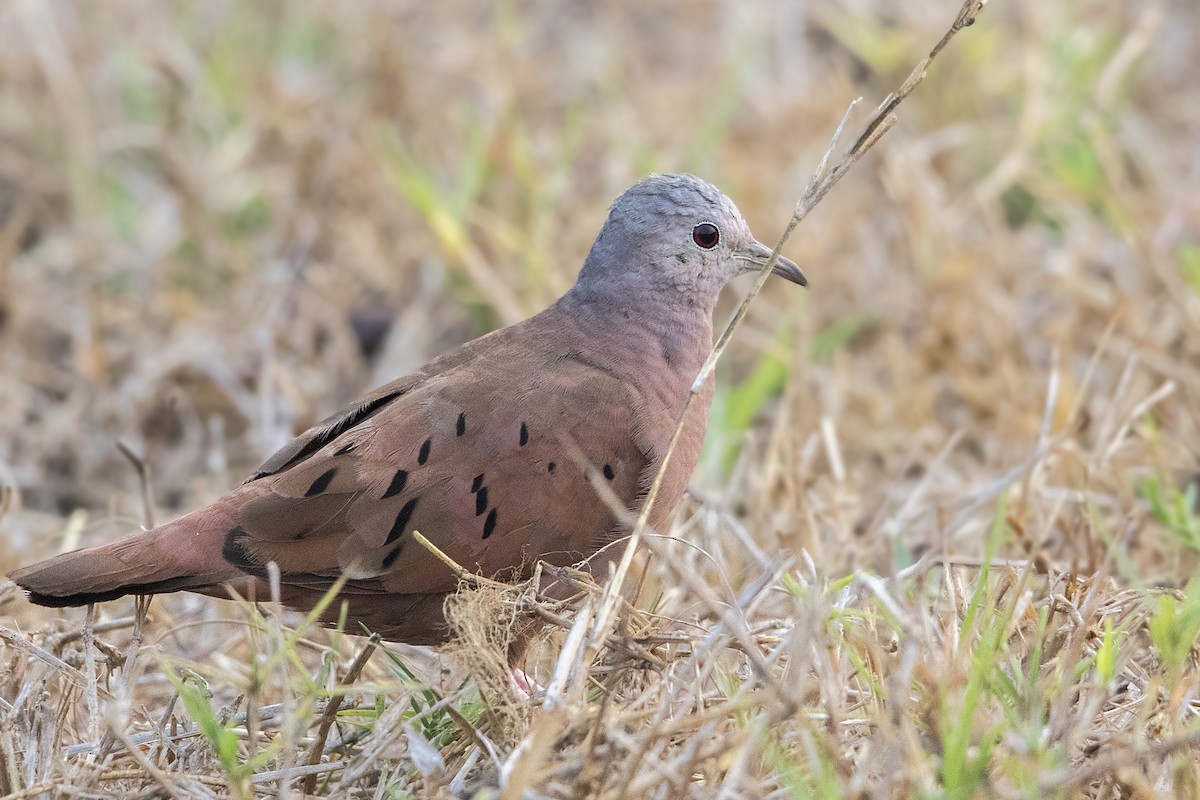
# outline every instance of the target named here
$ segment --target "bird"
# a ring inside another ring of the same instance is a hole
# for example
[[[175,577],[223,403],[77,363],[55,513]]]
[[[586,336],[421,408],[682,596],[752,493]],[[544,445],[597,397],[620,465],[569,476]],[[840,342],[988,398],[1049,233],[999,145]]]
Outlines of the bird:
[[[51,607],[80,606],[124,597],[186,591],[215,596],[270,596],[268,564],[278,566],[282,604],[306,612],[341,580],[340,596],[321,620],[334,625],[344,604],[347,620],[392,641],[416,645],[440,645],[450,636],[442,604],[459,587],[459,576],[413,536],[417,531],[463,568],[482,576],[514,581],[530,576],[536,562],[572,566],[603,551],[613,558],[629,527],[591,481],[601,479],[628,510],[637,513],[657,473],[698,373],[712,347],[714,308],[721,290],[733,277],[764,268],[773,250],[757,240],[733,202],[714,185],[691,174],[651,174],[616,197],[571,289],[539,314],[461,345],[321,421],[275,452],[238,487],[206,507],[149,530],[27,566],[9,574],[33,603]],[[647,523],[660,531],[682,497],[700,453],[715,384],[711,375],[697,391]],[[772,273],[803,287],[808,281],[796,263],[779,256]]]

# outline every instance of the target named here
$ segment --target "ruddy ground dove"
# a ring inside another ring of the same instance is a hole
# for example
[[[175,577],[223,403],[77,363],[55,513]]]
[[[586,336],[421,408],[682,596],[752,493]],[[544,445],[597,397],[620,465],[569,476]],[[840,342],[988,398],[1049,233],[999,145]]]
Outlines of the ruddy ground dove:
[[[616,199],[572,289],[537,316],[467,343],[322,421],[273,454],[246,482],[216,502],[168,524],[104,545],[68,553],[17,571],[10,576],[38,605],[63,606],[183,590],[223,596],[227,586],[265,598],[268,562],[279,565],[284,604],[310,609],[341,575],[352,632],[361,624],[388,639],[415,644],[439,643],[447,634],[442,601],[458,587],[456,575],[410,535],[416,529],[467,570],[491,577],[525,577],[538,559],[565,566],[591,556],[624,533],[617,516],[585,475],[590,463],[625,506],[636,511],[656,473],[693,382],[712,345],[712,315],[719,292],[733,276],[762,267],[772,251],[755,239],[734,204],[713,185],[688,174],[651,175]],[[701,448],[713,387],[711,378],[694,403],[648,522],[660,528],[683,494]],[[795,263],[780,257],[773,272],[800,286],[807,282]]]

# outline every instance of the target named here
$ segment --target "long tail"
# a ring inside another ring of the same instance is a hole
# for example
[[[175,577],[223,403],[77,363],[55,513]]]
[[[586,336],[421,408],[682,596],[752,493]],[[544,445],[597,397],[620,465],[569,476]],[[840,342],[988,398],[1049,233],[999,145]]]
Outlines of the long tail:
[[[8,576],[29,593],[29,599],[36,604],[53,607],[75,606],[105,601],[128,595],[156,594],[181,590],[202,590],[245,575],[223,558],[222,547],[231,525],[227,514],[218,506],[210,506],[154,529],[133,535],[112,543],[67,553],[15,571]]]

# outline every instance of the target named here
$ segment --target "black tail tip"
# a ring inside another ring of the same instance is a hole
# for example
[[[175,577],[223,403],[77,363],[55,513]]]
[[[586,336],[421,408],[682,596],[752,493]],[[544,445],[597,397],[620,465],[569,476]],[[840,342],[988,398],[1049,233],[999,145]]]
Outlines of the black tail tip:
[[[64,594],[60,595],[50,594],[27,587],[17,581],[17,585],[26,590],[27,599],[33,604],[50,608],[75,607],[110,601],[129,596],[162,594],[192,588],[191,583],[186,579],[172,579],[160,581],[122,586],[110,590]]]
[[[26,594],[28,600],[35,605],[52,608],[58,608],[79,606],[86,605],[92,602],[100,602],[86,599],[86,596],[78,595],[59,596],[49,595],[34,591],[27,591]]]
[[[17,585],[24,590],[28,601],[36,605],[51,608],[75,607],[112,600],[134,593],[125,587],[109,591],[95,592],[84,592],[65,594],[50,594],[28,586],[20,580],[13,580]]]

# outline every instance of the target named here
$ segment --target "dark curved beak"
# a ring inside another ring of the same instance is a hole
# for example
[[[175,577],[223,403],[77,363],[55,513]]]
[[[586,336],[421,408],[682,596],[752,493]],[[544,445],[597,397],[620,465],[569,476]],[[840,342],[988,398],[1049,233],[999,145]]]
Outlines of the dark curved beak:
[[[747,245],[734,252],[734,257],[746,264],[743,271],[759,270],[768,261],[773,249],[757,241],[752,241]],[[798,265],[780,254],[772,270],[772,274],[777,275],[797,285],[807,287],[808,282]]]

